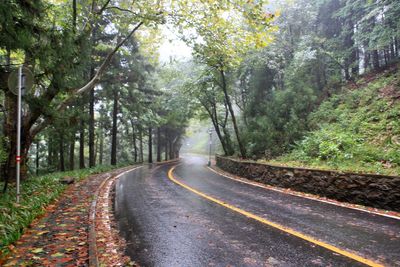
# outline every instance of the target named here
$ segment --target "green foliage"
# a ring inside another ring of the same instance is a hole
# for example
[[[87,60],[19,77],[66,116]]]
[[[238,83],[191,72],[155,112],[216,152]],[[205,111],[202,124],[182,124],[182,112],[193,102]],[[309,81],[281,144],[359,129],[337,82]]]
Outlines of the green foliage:
[[[286,71],[287,72],[283,90],[275,90],[277,85],[270,81],[264,81],[255,87],[251,83],[257,84],[257,79],[260,79],[256,71],[250,78],[248,101],[244,113],[246,125],[244,125],[245,137],[250,148],[249,155],[262,156],[276,156],[288,150],[293,142],[301,138],[305,131],[307,131],[307,116],[317,106],[317,102],[321,94],[317,86],[308,73],[312,73],[316,64],[317,59],[310,58],[301,63],[301,67],[294,62]],[[271,71],[266,70],[269,77]]]
[[[66,176],[75,177],[79,181],[86,178],[90,175],[108,171],[122,166],[111,166],[104,165],[93,168],[66,172],[54,173],[37,177],[32,177],[21,183],[21,197],[19,205],[15,201],[15,185],[9,185],[8,193],[0,195],[0,253],[6,253],[8,249],[7,246],[19,239],[28,225],[37,217],[45,212],[45,207],[59,197],[62,192],[66,189],[66,185],[60,183],[59,179]],[[4,184],[0,183],[1,187]]]
[[[226,71],[239,65],[242,60],[245,53],[254,49],[265,47],[272,39],[271,32],[274,28],[271,24],[275,14],[267,13],[266,8],[267,1],[246,1],[242,0],[226,1],[210,1],[192,0],[191,3],[184,1],[176,1],[176,8],[186,16],[175,18],[175,22],[178,26],[183,39],[193,48],[195,57],[201,62],[211,67]]]
[[[398,54],[395,50],[394,40],[398,40],[398,29],[399,17],[394,15],[400,7],[395,1],[382,2],[376,1],[361,1],[322,0],[318,1],[300,0],[279,2],[282,13],[276,20],[278,30],[271,45],[263,49],[248,53],[238,69],[238,85],[235,92],[236,102],[242,111],[242,131],[248,147],[248,156],[254,158],[271,157],[278,156],[289,151],[295,143],[302,139],[307,132],[323,121],[321,118],[316,120],[312,118],[319,116],[327,120],[346,121],[348,114],[340,113],[342,109],[356,107],[362,103],[358,101],[375,101],[371,99],[360,100],[363,92],[355,93],[340,101],[341,108],[330,108],[338,99],[334,98],[328,103],[323,103],[327,99],[339,92],[344,82],[356,80],[358,75],[373,68],[377,69],[398,59]],[[332,154],[340,154],[340,147],[321,142],[322,158],[324,153]],[[356,133],[362,128],[364,123],[370,119],[366,117],[369,113],[365,111],[364,115],[353,119],[359,123],[352,124]],[[309,137],[309,141],[314,138],[322,140],[332,138],[321,133],[319,136]],[[309,116],[322,102],[321,113]],[[380,103],[381,107],[375,108],[386,111],[385,103]],[[348,141],[345,136],[337,136],[338,140]],[[383,48],[387,51],[378,51]]]
[[[4,163],[6,161],[8,154],[5,148],[4,147],[4,141],[2,140],[1,139],[5,139],[3,138],[5,137],[1,138],[0,137],[0,163]]]
[[[298,161],[301,165],[324,166],[341,169],[391,174],[398,174],[400,169],[400,157],[398,153],[400,146],[400,125],[398,118],[400,111],[400,103],[396,98],[396,94],[399,90],[397,72],[395,74],[385,75],[366,85],[363,85],[363,80],[359,81],[361,87],[355,90],[349,90],[342,94],[334,96],[322,104],[317,111],[309,115],[310,127],[314,129],[302,141],[297,142],[293,151],[277,160],[278,162],[291,161]]]

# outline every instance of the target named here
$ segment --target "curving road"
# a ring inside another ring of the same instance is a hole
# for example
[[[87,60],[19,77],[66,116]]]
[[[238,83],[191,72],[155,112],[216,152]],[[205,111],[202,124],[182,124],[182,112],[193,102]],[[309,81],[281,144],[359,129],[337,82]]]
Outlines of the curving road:
[[[206,161],[203,157],[186,156],[176,168],[167,175],[174,163],[157,166],[146,166],[121,177],[116,186],[115,211],[120,231],[128,242],[127,254],[142,266],[360,266],[373,265],[400,266],[400,220],[385,217],[273,191],[228,179],[211,171],[205,166]]]

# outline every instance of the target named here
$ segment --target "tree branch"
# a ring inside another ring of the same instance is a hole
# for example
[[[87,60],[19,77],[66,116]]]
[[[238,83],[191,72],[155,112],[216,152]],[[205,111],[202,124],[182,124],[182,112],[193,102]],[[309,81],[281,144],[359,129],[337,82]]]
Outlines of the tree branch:
[[[135,15],[139,15],[136,13],[135,13],[132,11],[128,9],[121,8],[116,6],[112,6],[104,8],[107,9],[116,9],[123,12],[127,12]]]
[[[113,57],[122,45],[139,29],[143,22],[141,22],[136,25],[126,37],[118,43],[115,47],[106,57],[94,76],[87,84],[80,88],[75,89],[71,91],[71,95],[66,100],[59,104],[57,108],[56,107],[56,112],[62,112],[76,97],[81,95],[89,91],[99,82],[105,71],[109,65]],[[46,117],[44,120],[33,126],[29,131],[32,136],[34,136],[48,126],[52,121],[54,117]]]
[[[106,2],[98,12],[95,13],[99,14],[103,14],[102,13],[107,7],[111,0],[107,0]]]

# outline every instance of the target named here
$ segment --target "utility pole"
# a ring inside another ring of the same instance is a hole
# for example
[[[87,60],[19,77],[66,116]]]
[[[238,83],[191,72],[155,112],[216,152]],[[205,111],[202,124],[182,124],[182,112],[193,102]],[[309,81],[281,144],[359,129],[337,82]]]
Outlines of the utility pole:
[[[23,75],[22,70],[22,66],[20,66],[18,72],[18,91],[17,98],[18,96],[17,105],[18,109],[17,116],[17,137],[16,158],[16,184],[17,182],[16,188],[17,192],[16,193],[16,200],[18,204],[20,200],[20,169],[21,155],[20,157],[21,151],[20,152],[21,144],[21,123],[22,93],[22,89],[25,84],[25,75]]]
[[[209,157],[208,164],[206,165],[211,166],[211,158],[212,142],[212,129],[210,128],[208,132],[209,134]]]
[[[17,133],[16,148],[16,194],[16,202],[19,203],[20,199],[20,175],[21,153],[21,140],[22,102],[22,97],[26,92],[32,88],[34,82],[34,78],[32,72],[27,68],[22,65],[20,65],[17,70],[13,71],[9,76],[8,81],[8,88],[13,94],[17,96],[17,122],[16,129]]]

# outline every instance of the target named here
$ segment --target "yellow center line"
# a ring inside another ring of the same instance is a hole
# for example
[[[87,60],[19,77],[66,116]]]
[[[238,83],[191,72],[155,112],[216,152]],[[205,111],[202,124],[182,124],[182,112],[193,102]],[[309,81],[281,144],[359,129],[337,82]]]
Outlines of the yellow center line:
[[[187,185],[179,181],[174,177],[173,172],[176,166],[173,167],[168,170],[168,178],[175,183],[196,194],[208,200],[241,214],[245,216],[272,227],[302,239],[324,248],[347,257],[354,260],[369,266],[378,267],[383,265],[350,252],[344,250],[318,240],[310,236],[301,233],[292,229],[279,224],[275,223],[256,215],[236,207],[225,202],[210,196]]]

